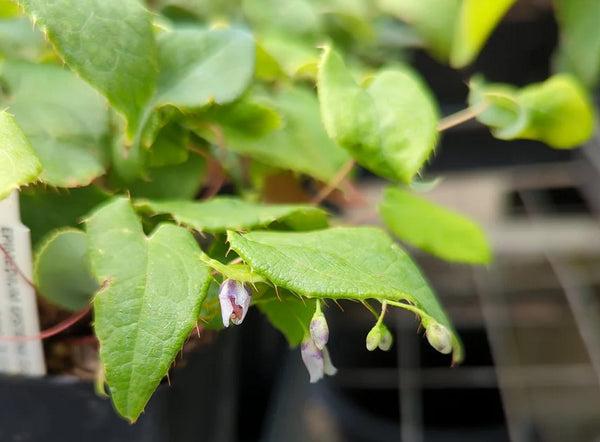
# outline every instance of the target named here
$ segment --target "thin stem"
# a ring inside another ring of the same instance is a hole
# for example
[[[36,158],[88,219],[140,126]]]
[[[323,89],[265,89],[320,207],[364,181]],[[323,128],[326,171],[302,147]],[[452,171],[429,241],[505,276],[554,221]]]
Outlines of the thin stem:
[[[88,314],[91,309],[91,304],[80,311],[76,313],[54,326],[35,335],[21,336],[15,336],[11,337],[5,336],[0,336],[0,342],[23,342],[41,339],[45,339],[53,336],[72,326]],[[39,291],[35,285],[24,273],[19,267],[5,247],[0,244],[0,250],[5,256],[7,260],[17,273],[29,286],[33,288],[36,294],[40,295]]]
[[[222,167],[216,160],[210,158],[208,161],[208,171],[207,175],[209,179],[209,185],[207,190],[203,196],[203,199],[210,199],[219,193],[226,181],[226,176]]]
[[[412,312],[416,314],[421,317],[422,322],[428,322],[434,319],[422,310],[412,305],[400,302],[392,301],[383,301],[383,302],[393,306],[399,307]]]
[[[315,314],[320,314],[321,312],[321,301],[320,299],[316,299],[316,307]]]
[[[312,199],[310,203],[314,205],[318,205],[330,195],[340,184],[345,178],[355,165],[355,159],[350,159],[338,172],[326,186],[320,190],[316,196]]]
[[[91,304],[54,326],[47,329],[36,335],[20,336],[10,337],[4,336],[0,336],[0,342],[23,342],[48,338],[58,334],[75,324],[89,313],[92,307]]]
[[[37,292],[37,289],[34,283],[24,274],[8,251],[4,246],[0,245],[0,251],[2,251],[9,263],[21,278],[31,287]]]
[[[229,261],[228,265],[233,265],[238,264],[243,262],[242,258],[240,257],[238,257],[234,259],[230,261]]]
[[[207,159],[211,156],[209,154],[198,148],[194,146],[187,146],[187,150],[192,153],[201,157],[205,159]]]
[[[219,273],[226,277],[237,281],[250,283],[261,282],[266,282],[266,279],[258,275],[251,274],[251,272],[244,271],[240,269],[232,268],[231,265],[237,261],[237,258],[232,260],[230,264],[225,264],[212,258],[203,251],[201,249],[198,254],[198,258],[203,262],[213,269],[212,275],[215,275]]]
[[[366,301],[362,301],[362,303],[373,315],[377,320],[379,317],[379,313],[377,313],[375,309]]]
[[[381,312],[379,316],[377,321],[376,326],[379,326],[382,322],[387,310],[388,302],[389,301],[383,301],[382,303],[382,307]]]
[[[476,117],[484,111],[489,107],[489,102],[482,102],[474,106],[464,109],[441,119],[438,124],[437,129],[440,132],[444,131],[448,129],[456,126]]]

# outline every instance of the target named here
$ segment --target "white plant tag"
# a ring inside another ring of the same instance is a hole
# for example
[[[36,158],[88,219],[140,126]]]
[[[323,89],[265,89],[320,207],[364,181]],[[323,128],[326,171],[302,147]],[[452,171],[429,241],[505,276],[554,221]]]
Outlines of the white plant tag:
[[[0,244],[3,249],[0,253],[0,373],[34,376],[43,376],[46,372],[42,345],[41,340],[27,340],[19,342],[9,342],[4,338],[31,336],[39,334],[40,330],[34,289],[27,281],[32,281],[32,256],[29,229],[21,223],[20,218],[18,193],[15,189],[6,199],[0,201]]]

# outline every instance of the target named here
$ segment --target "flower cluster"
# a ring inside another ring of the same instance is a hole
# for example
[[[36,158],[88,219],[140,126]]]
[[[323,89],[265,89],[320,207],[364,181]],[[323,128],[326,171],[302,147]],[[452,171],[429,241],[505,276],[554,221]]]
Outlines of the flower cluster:
[[[337,370],[332,363],[326,344],[329,338],[329,328],[325,317],[321,310],[320,301],[317,301],[316,308],[301,346],[301,357],[309,373],[311,383],[315,383],[326,375],[335,375]],[[251,291],[244,283],[226,278],[219,288],[219,296],[223,323],[226,328],[232,323],[238,326],[244,319],[251,303]],[[426,336],[430,344],[438,351],[445,354],[451,353],[453,348],[452,334],[449,329],[421,311],[414,311],[421,316],[422,323],[426,330]],[[381,314],[377,322],[367,335],[366,340],[366,347],[370,352],[377,348],[386,351],[392,347],[393,337],[390,331],[382,322],[388,302],[384,302]],[[403,304],[403,308],[409,308]],[[399,305],[395,303],[391,305]]]
[[[320,310],[320,305],[317,303],[317,310],[313,316],[309,326],[309,332],[311,333],[306,336],[301,345],[301,353],[302,359],[310,375],[310,382],[314,383],[321,379],[325,374],[329,375],[333,375],[338,371],[333,365],[328,351],[326,346],[329,336],[329,329],[324,315]]]

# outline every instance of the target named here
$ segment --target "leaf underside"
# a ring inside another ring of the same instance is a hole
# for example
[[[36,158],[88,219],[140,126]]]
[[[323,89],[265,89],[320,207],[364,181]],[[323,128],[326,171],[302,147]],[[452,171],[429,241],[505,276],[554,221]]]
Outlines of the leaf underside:
[[[388,187],[384,194],[384,200],[379,208],[380,214],[386,226],[400,239],[416,247],[420,248],[448,261],[471,263],[488,263],[491,258],[490,248],[482,231],[474,222],[464,217],[438,206],[398,188]]]
[[[299,231],[327,227],[327,214],[322,210],[315,207],[293,204],[260,204],[248,202],[238,198],[228,197],[216,197],[204,202],[178,200],[164,201],[141,201],[136,206],[158,213],[170,214],[178,222],[184,224],[200,232],[223,232],[227,230],[244,230],[267,226],[277,220],[300,227]]]
[[[13,117],[4,110],[0,114],[0,200],[4,199],[12,190],[17,188],[22,185],[30,183],[36,179],[41,170],[41,164],[22,131],[15,121]]]
[[[372,299],[397,301],[404,300],[416,305],[439,322],[451,328],[449,321],[431,289],[410,257],[380,229],[367,227],[337,228],[307,232],[267,232],[257,231],[242,235],[232,231],[228,231],[228,240],[231,246],[257,274],[265,277],[277,285],[309,298],[324,298],[360,300]],[[459,344],[454,357],[459,361],[462,350]]]

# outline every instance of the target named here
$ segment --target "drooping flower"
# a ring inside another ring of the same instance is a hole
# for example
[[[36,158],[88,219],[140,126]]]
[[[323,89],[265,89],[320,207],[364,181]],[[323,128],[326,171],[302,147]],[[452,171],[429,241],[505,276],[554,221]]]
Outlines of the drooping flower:
[[[308,335],[301,344],[301,353],[302,359],[310,375],[310,383],[314,383],[321,379],[325,374],[330,375],[337,373],[337,369],[333,365],[328,351],[325,345],[322,350],[317,347],[313,339]]]
[[[310,334],[312,339],[314,343],[318,349],[322,350],[328,342],[329,334],[328,324],[324,315],[319,309],[314,314],[311,320],[309,327]]]
[[[324,347],[322,351],[323,355],[324,373],[330,376],[332,376],[336,374],[337,373],[337,369],[333,364],[330,357],[327,347]]]
[[[449,354],[452,350],[452,337],[451,333],[448,328],[443,325],[436,322],[427,325],[426,332],[426,336],[430,344],[438,351],[444,354]]]
[[[309,335],[301,344],[301,353],[302,359],[310,375],[310,383],[314,383],[321,379],[324,375],[324,360],[323,351],[318,348],[311,337]]]
[[[240,324],[244,319],[249,308],[251,297],[251,291],[246,285],[241,282],[229,279],[226,279],[220,286],[218,295],[221,307],[223,325],[228,328],[230,322],[236,325]]]

